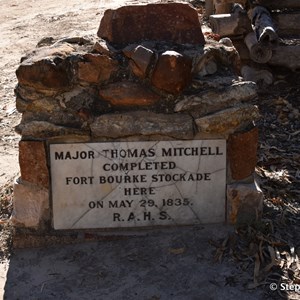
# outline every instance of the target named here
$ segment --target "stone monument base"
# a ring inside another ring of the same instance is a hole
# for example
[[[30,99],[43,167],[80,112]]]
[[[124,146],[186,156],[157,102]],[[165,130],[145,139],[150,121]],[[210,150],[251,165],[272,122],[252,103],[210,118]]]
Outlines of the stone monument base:
[[[23,118],[15,130],[22,136],[19,146],[19,158],[21,177],[16,180],[14,188],[14,206],[12,221],[17,233],[34,240],[42,242],[41,236],[71,242],[80,236],[104,232],[168,226],[194,225],[212,223],[231,224],[255,222],[262,215],[262,194],[255,182],[256,151],[258,144],[258,130],[254,123],[260,118],[258,108],[251,103],[256,94],[256,84],[239,77],[240,60],[236,49],[227,41],[204,40],[197,11],[187,4],[179,3],[133,6],[106,11],[96,36],[70,37],[41,44],[24,58],[17,70],[16,105]],[[138,28],[134,25],[146,20],[153,20],[162,26],[153,28],[152,23]],[[129,26],[124,33],[124,22]]]

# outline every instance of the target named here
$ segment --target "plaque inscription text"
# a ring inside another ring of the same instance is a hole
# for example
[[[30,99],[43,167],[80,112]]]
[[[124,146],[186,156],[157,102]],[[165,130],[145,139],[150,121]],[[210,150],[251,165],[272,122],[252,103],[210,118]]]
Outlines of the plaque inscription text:
[[[54,229],[73,229],[135,227],[162,225],[179,225],[223,222],[225,218],[226,153],[226,140],[191,140],[185,141],[118,142],[60,144],[50,144],[50,151],[53,215]]]

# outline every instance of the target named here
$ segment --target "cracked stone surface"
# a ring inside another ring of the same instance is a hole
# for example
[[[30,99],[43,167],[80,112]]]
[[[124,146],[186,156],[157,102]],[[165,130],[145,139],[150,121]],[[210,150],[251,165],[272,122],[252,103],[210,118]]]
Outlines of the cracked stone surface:
[[[221,223],[225,221],[226,151],[226,140],[214,140],[204,141],[189,141],[118,142],[110,143],[64,144],[52,144],[50,149],[51,163],[54,229],[111,228],[136,227],[164,225],[180,225],[214,223]]]

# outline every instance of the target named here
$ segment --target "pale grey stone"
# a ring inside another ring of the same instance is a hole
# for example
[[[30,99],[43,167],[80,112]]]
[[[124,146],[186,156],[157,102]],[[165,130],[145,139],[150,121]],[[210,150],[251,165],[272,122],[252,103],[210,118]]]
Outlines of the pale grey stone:
[[[108,114],[97,117],[91,125],[92,137],[107,137],[116,138],[137,135],[145,135],[149,136],[154,135],[164,135],[180,139],[192,139],[194,134],[193,129],[193,120],[188,114],[159,114],[151,112],[141,111],[137,111],[135,112],[131,112],[119,114]]]
[[[83,108],[88,109],[90,109],[97,98],[97,91],[95,88],[89,87],[76,87],[70,91],[61,94],[56,97],[57,98],[59,102],[61,107],[66,108],[68,108],[77,111]]]
[[[68,119],[68,115],[60,106],[57,100],[53,99],[54,98],[43,97],[41,99],[29,102],[24,109],[22,116],[22,119],[21,124],[24,124],[33,121],[47,121],[51,123],[56,123],[52,121],[50,119],[54,119],[58,120],[60,119],[61,124],[67,120]],[[19,103],[18,108],[20,105]],[[20,111],[19,107],[18,110]]]
[[[48,122],[42,121],[34,121],[27,123],[23,124],[19,124],[16,128],[17,132],[22,135],[23,139],[30,138],[44,139],[47,138],[60,136],[75,135],[88,135],[88,131],[86,130],[79,129],[66,127],[62,126],[58,126]]]
[[[226,166],[226,140],[178,140],[176,141],[113,142],[96,143],[56,144],[50,144],[50,158],[52,185],[52,194],[54,229],[112,228],[194,224],[216,223],[225,222]]]
[[[24,112],[22,116],[22,120],[20,126],[22,126],[27,123],[39,121],[47,122],[52,124],[55,125],[61,126],[65,126],[69,128],[82,128],[83,126],[84,121],[81,119],[79,115],[69,111],[60,109],[58,109],[51,112],[52,111],[44,111],[36,112],[28,111]]]
[[[270,85],[272,84],[274,80],[273,75],[270,71],[263,69],[256,69],[246,65],[241,68],[241,74],[245,80],[253,81],[253,82],[266,85]]]
[[[192,85],[194,89],[199,91],[203,90],[213,90],[211,89],[223,90],[235,83],[236,83],[240,82],[238,77],[232,75],[224,76],[216,74],[214,76],[210,77],[206,77],[194,79]]]
[[[210,115],[195,119],[195,122],[199,131],[200,132],[226,134],[232,133],[239,129],[247,126],[254,121],[258,120],[260,116],[259,112],[258,107],[253,105],[247,104],[243,104],[236,107],[229,108],[215,113]]]
[[[46,219],[49,218],[49,190],[42,187],[25,182],[21,182],[20,179],[14,182],[14,191],[13,212],[11,220],[13,224],[19,227],[31,227],[38,228],[43,221],[50,221]]]
[[[227,221],[232,224],[237,223],[237,224],[250,223],[257,221],[261,217],[263,209],[263,194],[256,181],[250,184],[240,183],[235,183],[227,186]]]
[[[204,77],[209,74],[207,67],[212,62],[217,63],[217,67],[224,66],[229,67],[233,69],[237,69],[240,64],[240,58],[237,50],[233,47],[228,47],[216,41],[210,40],[211,41],[204,46],[204,54],[195,56],[193,60],[193,73],[200,77]]]
[[[209,113],[215,112],[222,109],[234,106],[238,103],[241,103],[253,98],[257,95],[256,84],[250,81],[245,82],[241,82],[235,83],[225,88],[221,89],[206,90],[196,95],[186,96],[181,101],[176,104],[175,109],[176,112],[189,111],[193,114],[194,117],[198,117],[203,116]]]

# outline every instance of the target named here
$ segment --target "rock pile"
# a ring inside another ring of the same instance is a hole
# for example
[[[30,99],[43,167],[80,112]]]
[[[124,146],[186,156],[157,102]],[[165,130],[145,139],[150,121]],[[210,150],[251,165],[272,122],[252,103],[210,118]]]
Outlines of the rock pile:
[[[122,7],[118,9],[106,11],[100,25],[97,36],[71,37],[53,41],[48,45],[46,40],[24,58],[17,70],[16,104],[18,111],[22,113],[22,119],[16,130],[22,137],[20,144],[20,160],[21,176],[15,184],[15,194],[13,222],[18,226],[43,230],[51,228],[50,180],[49,144],[55,142],[78,142],[131,141],[186,139],[226,139],[228,143],[228,220],[233,223],[239,218],[239,211],[247,210],[247,216],[254,218],[261,213],[261,192],[255,187],[253,175],[256,162],[256,151],[258,140],[258,133],[254,123],[259,117],[258,109],[250,102],[256,95],[256,85],[252,82],[244,81],[236,75],[240,65],[239,56],[234,47],[221,42],[209,41],[205,43],[197,13],[190,5],[179,3],[170,3]]]

